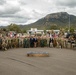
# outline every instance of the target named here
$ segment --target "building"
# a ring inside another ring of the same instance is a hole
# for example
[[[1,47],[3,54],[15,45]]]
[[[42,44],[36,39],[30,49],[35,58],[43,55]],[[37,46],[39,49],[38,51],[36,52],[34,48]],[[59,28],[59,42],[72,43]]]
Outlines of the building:
[[[55,32],[53,33],[59,34],[60,30],[46,30],[46,34],[48,31],[50,33]]]
[[[31,28],[31,30],[27,30],[27,33],[31,35],[38,34],[44,34],[44,30],[39,30],[36,28]]]

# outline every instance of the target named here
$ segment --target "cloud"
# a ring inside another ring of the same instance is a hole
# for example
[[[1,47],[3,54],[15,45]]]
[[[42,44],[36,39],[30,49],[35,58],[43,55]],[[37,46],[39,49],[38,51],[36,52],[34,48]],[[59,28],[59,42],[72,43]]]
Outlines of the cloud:
[[[9,22],[8,21],[0,20],[0,25],[3,26],[9,25]]]
[[[29,20],[25,23],[23,24],[27,24],[32,23],[38,20],[34,19],[31,19]]]
[[[59,5],[62,6],[66,7],[66,6],[71,8],[76,7],[76,0],[55,0],[56,3],[59,7]]]
[[[0,15],[10,14],[14,14],[19,11],[20,11],[20,7],[16,1],[13,2],[13,1],[8,2],[8,0],[5,4],[0,6]],[[14,2],[15,2],[15,3],[14,4]]]
[[[6,0],[0,0],[0,5],[2,5],[6,3]]]
[[[7,25],[11,23],[22,24],[28,24],[34,22],[43,17],[47,15],[48,14],[58,12],[65,11],[71,14],[72,14],[76,15],[76,10],[75,12],[76,8],[76,0],[0,0],[0,25]]]

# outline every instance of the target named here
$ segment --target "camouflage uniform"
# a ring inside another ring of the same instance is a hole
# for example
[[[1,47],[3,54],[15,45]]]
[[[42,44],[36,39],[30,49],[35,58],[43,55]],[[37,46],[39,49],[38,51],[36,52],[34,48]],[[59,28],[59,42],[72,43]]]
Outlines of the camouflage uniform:
[[[6,41],[8,40],[4,39],[2,41],[2,50],[7,50],[7,42]]]
[[[2,48],[2,38],[0,36],[0,51]]]
[[[15,38],[15,43],[14,41],[15,45],[14,44],[15,48],[18,48],[18,44],[19,42],[18,38]]]
[[[45,47],[47,44],[47,40],[42,38],[40,41],[40,45],[41,47]]]
[[[28,37],[26,43],[28,49],[30,46],[30,39]]]
[[[18,40],[19,47],[22,47],[22,42],[20,37]]]
[[[40,47],[40,40],[41,40],[39,36],[38,38],[38,47]]]
[[[55,38],[54,37],[53,43],[53,47],[56,47],[57,46],[57,42]]]
[[[10,37],[8,40],[8,47],[9,49],[12,48],[11,39]]]
[[[23,43],[23,48],[26,48],[26,38],[24,38]]]
[[[11,41],[11,48],[14,48],[14,38],[12,38]]]

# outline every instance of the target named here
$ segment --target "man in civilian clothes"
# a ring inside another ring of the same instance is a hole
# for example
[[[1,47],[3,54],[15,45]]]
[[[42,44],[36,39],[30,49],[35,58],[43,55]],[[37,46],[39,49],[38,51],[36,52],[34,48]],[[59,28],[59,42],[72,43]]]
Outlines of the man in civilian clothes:
[[[30,38],[30,47],[34,47],[34,39],[32,35]]]
[[[34,38],[34,47],[37,47],[37,44],[38,40],[36,35]]]
[[[50,37],[49,43],[49,47],[53,47],[53,40],[54,42],[53,37]]]

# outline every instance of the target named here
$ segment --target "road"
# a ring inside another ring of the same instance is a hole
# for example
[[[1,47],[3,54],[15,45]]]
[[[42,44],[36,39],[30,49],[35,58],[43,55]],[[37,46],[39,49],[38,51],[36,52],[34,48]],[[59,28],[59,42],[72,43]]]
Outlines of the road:
[[[0,75],[76,75],[76,51],[67,49],[50,48],[18,48],[16,49],[11,49],[7,51],[0,51]],[[28,57],[26,56],[28,51],[29,53],[30,51],[41,52],[48,52],[50,56],[48,57]]]

